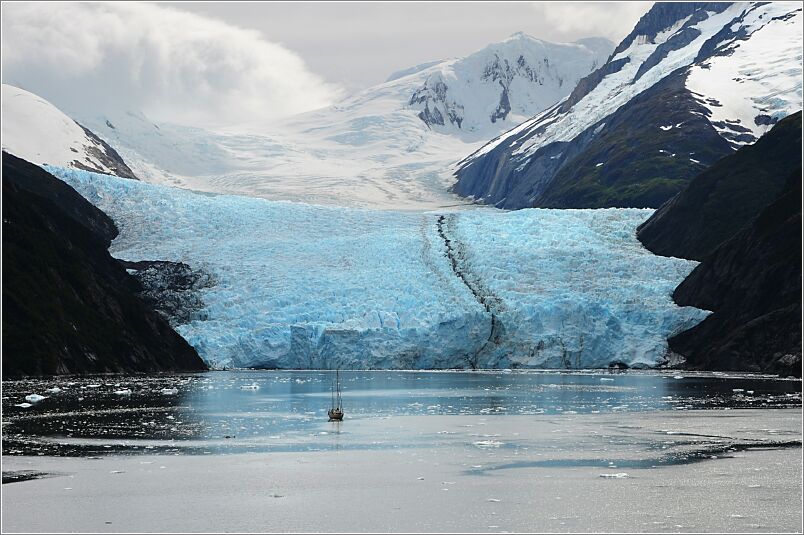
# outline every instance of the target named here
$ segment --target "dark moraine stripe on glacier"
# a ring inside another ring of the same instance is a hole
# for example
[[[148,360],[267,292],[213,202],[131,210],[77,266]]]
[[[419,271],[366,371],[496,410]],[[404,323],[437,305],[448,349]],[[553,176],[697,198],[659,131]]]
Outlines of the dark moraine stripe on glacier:
[[[454,236],[454,225],[457,214],[440,215],[437,221],[437,232],[445,244],[448,258],[453,271],[490,315],[491,326],[488,339],[473,355],[467,359],[473,369],[477,367],[480,357],[485,349],[491,345],[498,345],[504,332],[504,326],[497,314],[503,310],[503,300],[497,296],[488,288],[482,282],[471,270],[467,264],[464,252],[465,245],[454,238],[448,238],[448,233]]]

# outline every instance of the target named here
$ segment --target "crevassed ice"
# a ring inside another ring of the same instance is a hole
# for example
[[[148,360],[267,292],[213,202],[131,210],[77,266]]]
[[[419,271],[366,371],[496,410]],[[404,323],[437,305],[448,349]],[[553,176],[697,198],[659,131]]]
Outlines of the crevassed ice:
[[[49,169],[114,219],[121,232],[110,248],[113,255],[126,260],[158,259],[184,262],[212,273],[218,283],[200,293],[206,307],[197,318],[177,329],[213,367],[350,368],[540,367],[600,367],[618,359],[629,364],[653,365],[665,354],[667,335],[698,323],[707,313],[693,308],[680,308],[671,303],[670,292],[696,264],[690,261],[654,256],[635,240],[635,227],[650,215],[651,210],[525,210],[510,212],[487,209],[449,214],[448,223],[439,225],[439,214],[336,208],[234,196],[205,194],[69,169]]]

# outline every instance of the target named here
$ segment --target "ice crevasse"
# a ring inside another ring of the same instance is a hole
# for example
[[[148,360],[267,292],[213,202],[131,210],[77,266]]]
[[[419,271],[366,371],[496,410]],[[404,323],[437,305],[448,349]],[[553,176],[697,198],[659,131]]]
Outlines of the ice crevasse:
[[[200,193],[71,169],[48,168],[112,218],[121,230],[110,249],[114,257],[126,260],[166,260],[183,262],[211,274],[216,284],[199,291],[205,307],[177,329],[212,367],[329,368],[602,368],[617,360],[632,366],[653,366],[665,357],[667,336],[697,324],[708,312],[673,304],[670,292],[695,267],[695,262],[652,255],[635,240],[635,228],[653,211],[638,209],[564,210],[532,209],[508,212],[487,208],[442,214],[434,212],[417,213],[329,207],[245,197]]]

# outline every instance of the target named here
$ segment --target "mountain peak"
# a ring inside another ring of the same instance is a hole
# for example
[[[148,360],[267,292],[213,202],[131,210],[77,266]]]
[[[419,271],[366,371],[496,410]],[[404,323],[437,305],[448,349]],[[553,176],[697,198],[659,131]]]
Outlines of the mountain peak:
[[[538,41],[540,40],[522,31],[517,31],[509,36],[505,41],[516,40],[533,40]]]

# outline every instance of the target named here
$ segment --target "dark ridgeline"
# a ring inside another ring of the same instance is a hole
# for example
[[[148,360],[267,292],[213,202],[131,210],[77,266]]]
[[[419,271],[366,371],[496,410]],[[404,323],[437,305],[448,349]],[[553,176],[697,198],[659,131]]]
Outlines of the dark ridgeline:
[[[801,111],[782,120],[754,144],[743,147],[736,152],[723,158],[701,173],[680,193],[661,206],[649,219],[638,228],[638,237],[645,247],[659,255],[687,258],[701,261],[719,245],[745,226],[781,193],[790,174],[801,167]]]
[[[638,229],[638,237],[647,248],[658,254],[700,260],[701,264],[676,288],[673,297],[678,304],[712,310],[713,314],[697,326],[669,338],[670,349],[687,357],[687,367],[700,369],[756,371],[801,376],[802,209],[801,204],[802,159],[801,152],[802,113],[798,112],[783,120],[758,141],[721,160],[694,179],[688,187],[664,205]]]
[[[108,252],[109,245],[118,232],[112,220],[82,197],[72,188],[39,167],[4,152],[2,166],[3,208],[3,296],[2,349],[3,379],[32,375],[205,370],[206,366],[192,347],[172,329],[165,319],[145,304],[137,295],[139,284]]]

